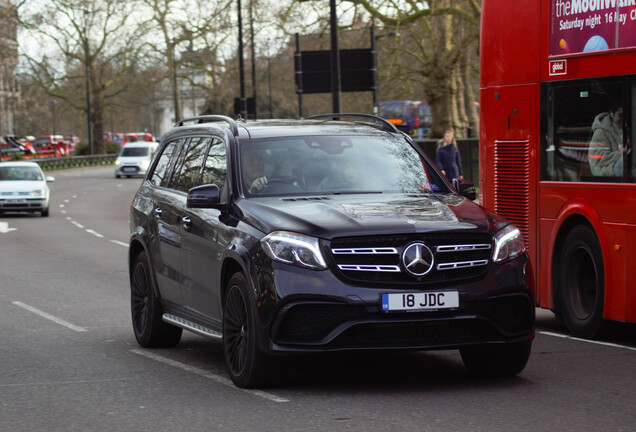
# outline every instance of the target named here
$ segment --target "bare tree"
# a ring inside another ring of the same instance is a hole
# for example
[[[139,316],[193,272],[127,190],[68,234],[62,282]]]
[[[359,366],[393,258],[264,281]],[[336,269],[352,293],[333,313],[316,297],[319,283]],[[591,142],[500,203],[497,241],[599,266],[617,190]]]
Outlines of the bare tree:
[[[127,86],[117,86],[140,58],[143,44],[134,33],[135,26],[127,26],[134,3],[128,0],[50,0],[39,2],[26,0],[22,6],[21,24],[27,30],[32,41],[38,44],[38,50],[23,49],[23,54],[27,61],[29,72],[49,96],[65,101],[76,109],[88,113],[90,120],[89,139],[92,135],[93,153],[98,154],[104,153],[103,137],[104,123],[104,105],[108,99],[114,98],[128,90]],[[77,89],[86,87],[85,100],[79,97]]]
[[[219,58],[222,52],[221,45],[226,42],[231,34],[229,30],[231,26],[228,11],[234,3],[230,0],[221,0],[202,2],[194,0],[141,0],[151,11],[151,18],[146,25],[160,37],[156,40],[149,40],[155,54],[162,60],[168,73],[168,78],[172,101],[175,121],[184,117],[179,82],[187,81],[190,88],[199,87],[205,92],[218,74]],[[182,50],[182,42],[188,42],[187,46]],[[180,74],[180,67],[188,70]]]

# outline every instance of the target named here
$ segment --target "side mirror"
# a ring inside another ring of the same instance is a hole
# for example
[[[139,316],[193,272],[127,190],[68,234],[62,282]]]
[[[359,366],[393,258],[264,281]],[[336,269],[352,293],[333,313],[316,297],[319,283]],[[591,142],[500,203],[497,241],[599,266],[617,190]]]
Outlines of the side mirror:
[[[47,184],[49,182],[53,182],[55,181],[55,177],[50,176],[46,176],[46,180]]]
[[[453,179],[453,185],[460,195],[464,196],[464,197],[473,201],[476,199],[476,192],[474,184],[470,181]]]
[[[192,188],[188,191],[187,200],[187,208],[216,208],[221,204],[220,190],[218,186],[214,184],[207,184]]]

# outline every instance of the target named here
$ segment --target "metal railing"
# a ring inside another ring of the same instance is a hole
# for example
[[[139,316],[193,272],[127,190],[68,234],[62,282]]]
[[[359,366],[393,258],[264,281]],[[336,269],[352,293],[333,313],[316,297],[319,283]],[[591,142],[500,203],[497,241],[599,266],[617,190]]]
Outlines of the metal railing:
[[[91,166],[110,165],[114,163],[117,157],[117,154],[111,154],[107,155],[99,155],[77,156],[70,156],[59,158],[48,158],[30,159],[39,164],[44,171],[51,170],[56,170]]]

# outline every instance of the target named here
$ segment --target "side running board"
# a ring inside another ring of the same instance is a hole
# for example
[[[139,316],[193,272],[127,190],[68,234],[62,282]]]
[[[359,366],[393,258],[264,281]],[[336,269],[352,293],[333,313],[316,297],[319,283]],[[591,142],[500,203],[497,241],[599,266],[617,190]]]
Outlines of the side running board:
[[[162,320],[168,323],[200,335],[206,337],[217,339],[222,339],[222,334],[216,331],[193,322],[171,314],[166,313],[162,316]]]

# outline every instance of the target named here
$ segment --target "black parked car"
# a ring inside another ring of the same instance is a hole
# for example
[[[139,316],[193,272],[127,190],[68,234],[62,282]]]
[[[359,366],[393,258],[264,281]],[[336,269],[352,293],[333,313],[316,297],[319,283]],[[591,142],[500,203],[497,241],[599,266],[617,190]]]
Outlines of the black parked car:
[[[519,231],[504,219],[474,203],[473,185],[451,185],[409,137],[381,118],[341,113],[300,120],[236,121],[224,116],[207,116],[181,121],[161,139],[160,148],[132,204],[129,258],[133,328],[138,343],[144,347],[175,346],[183,329],[222,340],[228,373],[238,387],[253,387],[271,384],[276,374],[277,355],[341,350],[458,349],[467,368],[476,374],[515,375],[526,366],[534,334],[534,301],[525,270],[528,260]]]

